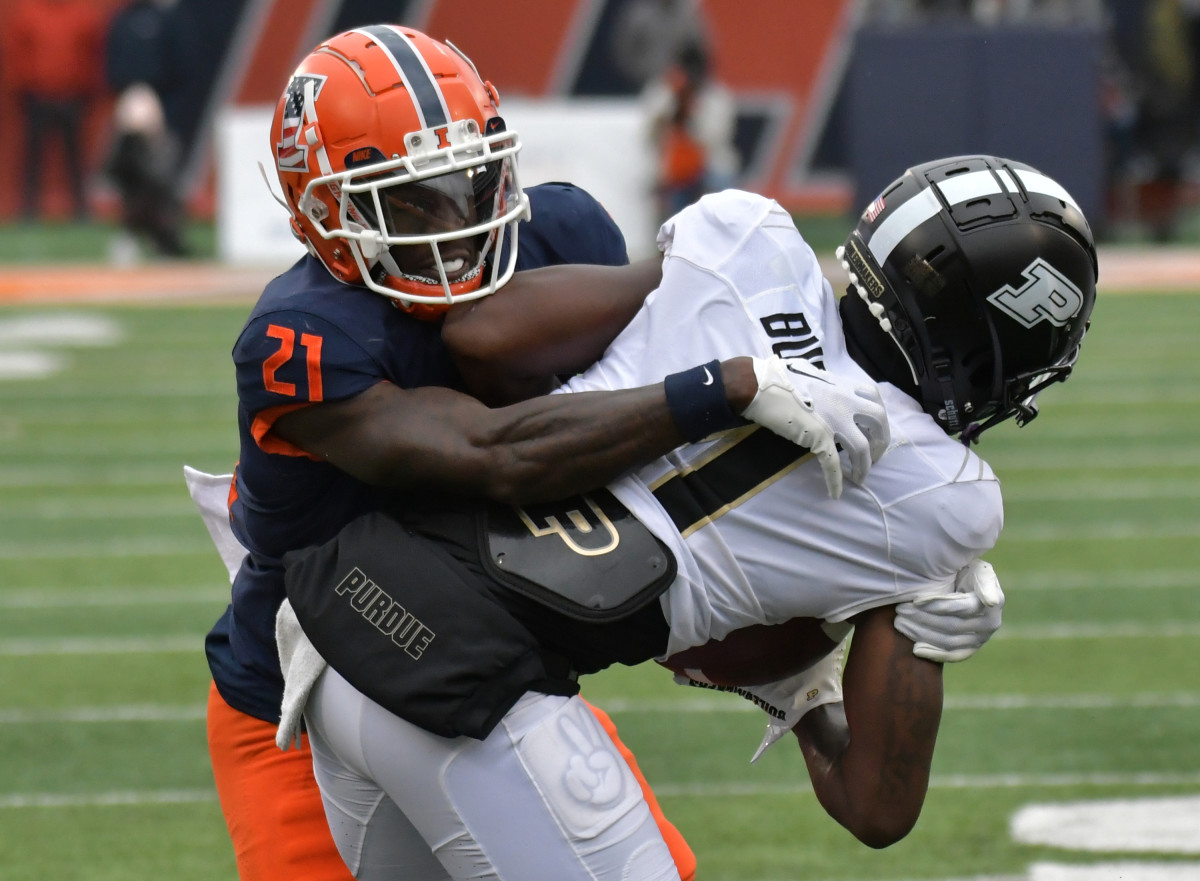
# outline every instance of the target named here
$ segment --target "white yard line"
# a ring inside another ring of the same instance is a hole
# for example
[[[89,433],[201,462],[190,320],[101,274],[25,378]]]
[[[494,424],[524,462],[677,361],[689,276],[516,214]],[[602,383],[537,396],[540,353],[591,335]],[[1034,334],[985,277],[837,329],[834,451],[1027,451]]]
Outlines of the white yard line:
[[[202,540],[136,537],[83,542],[78,541],[0,542],[0,560],[23,560],[102,557],[108,559],[141,556],[159,557],[180,554],[197,554],[211,549],[211,544]],[[1200,521],[1188,520],[1166,524],[1132,521],[1121,523],[1088,524],[1038,523],[1006,528],[1001,540],[1009,543],[1063,541],[1108,541],[1200,538]]]
[[[1080,710],[1144,709],[1159,708],[1189,708],[1200,707],[1200,692],[1178,692],[1174,693],[1150,693],[1126,696],[1087,694],[1029,695],[976,695],[948,696],[944,702],[946,710],[1013,710],[1017,709]]]
[[[944,706],[947,711],[1002,711],[1020,709],[1073,710],[1184,708],[1200,707],[1200,692],[1173,692],[1169,693],[1152,693],[1124,696],[1084,694],[946,696]],[[646,699],[606,698],[599,701],[609,713],[657,713],[690,714],[760,712],[752,703],[726,695],[713,695],[676,699]],[[586,680],[583,693],[587,695]]]
[[[179,498],[154,497],[122,499],[74,498],[56,499],[29,499],[11,504],[0,510],[0,522],[39,520],[59,522],[64,521],[115,520],[124,519],[133,520],[194,517],[196,512],[189,499],[181,493]],[[1160,499],[1200,499],[1200,480],[1164,479],[1156,481],[1130,479],[1123,482],[1119,478],[1091,485],[1070,482],[1048,483],[1011,489],[1005,494],[1008,502],[1150,501]],[[1060,525],[1049,528],[1026,519],[1006,531],[1005,536],[1021,531],[1058,538],[1064,534]],[[1065,535],[1078,535],[1078,528],[1071,528]],[[1137,528],[1143,530],[1155,528],[1139,524]],[[1185,528],[1194,529],[1194,524]]]
[[[141,537],[124,539],[81,541],[0,542],[0,560],[40,560],[115,558],[138,557],[144,556],[157,557],[212,552],[213,547],[210,541],[201,539]]]
[[[15,638],[0,639],[0,656],[20,657],[74,655],[202,653],[203,649],[204,634],[189,635],[108,637],[89,637]]]
[[[1033,472],[1049,471],[1067,473],[1082,471],[1093,472],[1113,471],[1128,474],[1133,461],[1142,472],[1160,472],[1167,475],[1176,475],[1181,467],[1194,468],[1200,466],[1200,451],[1192,444],[1181,441],[1151,446],[1154,456],[1136,457],[1129,444],[1115,444],[1105,448],[1081,449],[1069,447],[1065,450],[1040,447],[1034,452],[1021,454],[1014,450],[994,455],[982,450],[984,456],[1003,481],[1007,473],[1024,471]]]
[[[1023,542],[1072,541],[1076,542],[1093,541],[1149,540],[1168,538],[1191,538],[1200,537],[1200,520],[1174,520],[1168,523],[1134,520],[1098,523],[1034,522],[1027,520],[1017,525],[1007,526],[1002,533],[1000,541],[1008,543]]]
[[[184,653],[201,651],[204,634],[180,635],[108,637],[96,636],[72,637],[17,637],[0,639],[0,656],[104,655],[109,654]],[[1192,638],[1200,636],[1200,622],[1121,623],[1117,624],[1083,622],[1074,624],[1042,625],[1009,625],[999,631],[993,639],[1052,640],[1090,638]]]
[[[1029,502],[1127,501],[1168,499],[1200,499],[1200,479],[1185,479],[1175,476],[1153,481],[1133,479],[1123,481],[1118,478],[1107,479],[1103,482],[1087,483],[1072,481],[1052,482],[1040,479],[1037,486],[1027,485],[1015,487],[1006,483],[1005,502]]]
[[[1005,625],[995,634],[994,639],[1049,640],[1095,638],[1187,638],[1200,636],[1200,622],[1191,621],[1145,623],[1141,622],[1104,623],[1098,622],[1078,622],[1042,625]]]
[[[1015,814],[1010,823],[1010,832],[1015,840],[1023,843],[1103,853],[1159,853],[1200,854],[1200,795],[1133,798],[1128,797],[1026,805]]]
[[[932,789],[986,789],[1022,787],[1049,788],[1126,785],[1151,787],[1200,784],[1200,773],[1127,773],[1123,774],[1070,774],[1048,775],[1026,774],[996,775],[934,775],[929,783]],[[191,803],[216,800],[215,792],[207,790],[120,790],[92,793],[0,793],[0,808],[88,807]],[[691,797],[706,798],[772,795],[811,795],[811,787],[806,780],[799,779],[794,783],[758,783],[748,782],[675,784],[671,783],[656,783],[653,790],[661,797]]]
[[[1050,695],[1005,695],[947,696],[944,707],[950,712],[1032,710],[1108,710],[1200,707],[1200,691],[1122,696],[1084,694]],[[0,725],[150,722],[170,722],[198,720],[205,718],[205,706],[201,704],[115,704],[64,708],[36,709],[0,708]],[[678,699],[606,699],[602,701],[604,708],[612,713],[645,714],[663,713],[696,715],[759,712],[752,704],[728,696],[715,696]]]
[[[187,604],[207,604],[228,599],[229,592],[226,586],[203,585],[194,587],[150,586],[133,589],[98,587],[67,588],[49,587],[0,587],[0,608],[46,609],[80,607],[110,607]],[[1004,573],[1005,593],[1048,590],[1109,589],[1166,589],[1200,587],[1200,573],[1193,569],[1122,570],[1098,572],[1030,573]]]
[[[184,398],[197,399],[208,399],[227,402],[231,400],[230,390],[214,388],[208,385],[187,386],[181,382],[177,385],[126,385],[120,388],[96,389],[84,393],[73,387],[53,388],[38,388],[38,401],[32,405],[39,408],[48,405],[75,404],[79,407],[71,414],[64,413],[61,417],[63,424],[84,424],[89,414],[97,413],[112,418],[111,402],[130,402],[137,413],[145,412],[141,401],[148,398],[173,401]],[[0,401],[16,399],[25,403],[28,399],[27,388],[19,386],[0,387]],[[1172,402],[1177,400],[1173,392],[1163,399]],[[158,381],[147,378],[145,382]]]
[[[1081,865],[1071,865],[1059,863],[1041,862],[1031,865],[1029,874],[1013,881],[1196,881],[1200,876],[1200,864],[1193,862],[1157,862],[1125,860],[1121,861],[1092,863]]]
[[[105,467],[42,465],[8,466],[0,467],[0,489],[80,488],[89,487],[119,487],[126,489],[135,486],[168,486],[183,489],[182,462],[178,467],[121,465]]]
[[[18,793],[0,794],[0,809],[127,806],[148,805],[185,804],[215,801],[217,797],[214,790],[124,790],[93,793]]]
[[[195,721],[205,719],[206,708],[203,704],[188,705],[138,704],[83,707],[74,707],[62,709],[0,709],[0,725],[43,724],[58,724]]]
[[[1200,572],[1194,569],[1164,569],[1140,570],[1108,570],[1100,572],[1089,571],[1017,573],[1002,572],[1002,579],[1005,591],[1080,589],[1167,589],[1185,587],[1193,588],[1200,585]]]
[[[1152,787],[1200,784],[1200,772],[1166,773],[1133,773],[1056,774],[933,775],[930,780],[930,789],[988,789],[1029,787],[1033,788],[1102,787],[1119,785]],[[655,783],[654,790],[659,796],[711,798],[779,794],[811,794],[811,787],[800,769],[795,783],[705,782],[683,784]]]
[[[0,523],[7,521],[67,521],[163,519],[177,517],[198,517],[196,509],[185,493],[181,491],[178,498],[165,498],[157,496],[151,498],[113,499],[88,498],[32,499],[6,505],[0,512]]]
[[[0,590],[0,609],[48,609],[90,607],[136,607],[156,605],[206,605],[229,600],[228,586],[215,587],[207,585],[199,587],[148,587],[135,590],[112,588],[86,588],[74,589],[52,588],[25,588]]]

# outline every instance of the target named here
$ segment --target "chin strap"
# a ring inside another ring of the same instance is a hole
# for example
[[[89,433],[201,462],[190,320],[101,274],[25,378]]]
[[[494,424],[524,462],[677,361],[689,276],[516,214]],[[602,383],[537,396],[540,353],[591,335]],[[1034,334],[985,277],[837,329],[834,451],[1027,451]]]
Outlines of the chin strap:
[[[930,365],[933,369],[934,374],[933,381],[928,383],[939,396],[942,402],[940,410],[936,417],[945,424],[946,430],[953,435],[964,428],[954,392],[952,372],[950,368],[950,359],[941,354],[930,359]]]

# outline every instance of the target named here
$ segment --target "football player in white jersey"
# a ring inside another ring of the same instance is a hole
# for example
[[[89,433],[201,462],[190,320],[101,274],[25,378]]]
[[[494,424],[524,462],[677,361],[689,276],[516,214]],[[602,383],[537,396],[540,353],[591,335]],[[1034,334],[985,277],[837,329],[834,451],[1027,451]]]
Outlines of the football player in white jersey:
[[[1034,399],[1048,384],[1067,378],[1075,363],[1094,301],[1097,266],[1092,234],[1078,205],[1057,182],[1025,164],[983,155],[938,160],[909,170],[868,207],[840,253],[851,287],[840,301],[786,212],[769,200],[734,190],[708,197],[668,221],[660,231],[663,282],[599,361],[561,387],[561,394],[642,386],[670,373],[665,394],[688,444],[609,485],[617,506],[581,502],[562,518],[521,513],[534,541],[570,546],[577,557],[602,558],[609,550],[584,544],[608,530],[614,550],[622,528],[611,511],[632,513],[675,562],[659,598],[593,628],[586,604],[607,608],[629,597],[582,597],[565,584],[550,625],[513,599],[499,602],[578,673],[653,657],[675,671],[677,679],[739,692],[767,710],[770,723],[760,751],[793,730],[818,798],[829,813],[867,845],[884,847],[908,834],[922,809],[942,705],[942,662],[967,658],[998,628],[1002,594],[990,568],[978,559],[998,540],[1004,516],[998,481],[970,446],[983,430],[1013,416],[1023,425],[1037,414]],[[285,604],[279,626],[289,690],[304,710],[328,817],[343,855],[358,878],[386,878],[395,854],[427,849],[423,878],[672,879],[675,871],[635,785],[577,696],[532,685],[481,735],[449,737],[402,699],[389,710],[372,699],[371,672],[335,662],[310,608],[298,608],[300,623],[332,665],[325,669]],[[696,369],[697,355],[716,359],[753,354],[760,410],[819,389],[829,375],[882,396],[890,427],[890,446],[866,477],[832,498],[811,454],[752,424],[704,435],[721,377],[718,359]],[[372,557],[364,577],[350,544],[335,545],[326,558],[355,568],[327,595],[374,591],[354,612],[379,631],[415,604],[401,574]],[[494,532],[476,546],[456,528],[407,522],[403,533],[448,547],[464,581],[498,579]],[[446,326],[446,342],[473,356],[463,371],[503,398],[502,363],[483,360],[469,341],[489,322],[489,300],[462,309]],[[285,707],[282,743],[297,719]]]

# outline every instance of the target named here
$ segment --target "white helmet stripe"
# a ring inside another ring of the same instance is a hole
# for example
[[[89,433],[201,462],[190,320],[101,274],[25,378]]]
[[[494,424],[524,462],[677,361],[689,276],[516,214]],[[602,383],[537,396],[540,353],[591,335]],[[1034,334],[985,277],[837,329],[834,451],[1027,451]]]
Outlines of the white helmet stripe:
[[[951,177],[935,183],[947,204],[952,206],[976,199],[1003,193],[1004,189],[991,170],[981,170]]]
[[[883,266],[891,253],[903,238],[940,211],[942,206],[933,190],[929,188],[923,190],[893,211],[880,225],[872,236],[868,245],[873,256],[879,266]]]
[[[412,99],[423,129],[446,125],[450,120],[450,113],[443,94],[425,60],[409,38],[401,31],[391,26],[382,25],[363,28],[360,32],[374,39],[390,58]]]
[[[1052,179],[1040,173],[1030,170],[1016,169],[1016,173],[1028,191],[1056,198],[1070,205],[1082,214],[1082,209],[1064,188]]]
[[[308,123],[308,127],[303,130],[306,143],[309,148],[315,147],[315,155],[322,175],[328,175],[332,173],[332,167],[329,161],[323,142],[318,143],[318,120],[315,99],[314,77],[307,77],[304,82],[303,91],[304,99],[304,116]]]
[[[942,204],[931,187],[923,190],[893,211],[880,225],[868,243],[873,257],[882,267],[896,246],[908,235],[940,211]],[[953,206],[1006,191],[1017,192],[1015,183],[1006,170],[1000,169],[1000,182],[991,170],[983,170],[949,178],[934,184],[948,205]],[[1025,169],[1016,169],[1016,174],[1027,191],[1056,198],[1070,205],[1082,213],[1077,203],[1060,184],[1040,173]]]

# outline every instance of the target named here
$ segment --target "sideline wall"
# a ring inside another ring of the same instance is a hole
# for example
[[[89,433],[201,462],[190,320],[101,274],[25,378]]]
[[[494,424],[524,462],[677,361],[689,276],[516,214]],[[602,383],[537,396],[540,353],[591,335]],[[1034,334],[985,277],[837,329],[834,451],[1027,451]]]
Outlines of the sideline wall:
[[[653,253],[655,226],[654,208],[647,196],[652,172],[647,154],[635,146],[646,138],[644,119],[636,102],[619,99],[539,99],[503,98],[502,107],[507,124],[520,134],[519,176],[523,186],[552,181],[570,181],[588,190],[610,213],[624,234],[633,259]],[[268,142],[262,133],[269,130],[273,107],[260,106],[226,111],[218,122],[216,142],[217,191],[216,208],[218,253],[223,262],[249,266],[287,266],[303,253],[303,247],[290,234],[286,211],[270,195],[280,195]],[[270,193],[257,166],[261,162],[272,185]]]
[[[1098,29],[1082,27],[1041,28],[1013,26],[994,28],[952,23],[928,23],[919,28],[866,27],[858,30],[846,83],[847,166],[855,186],[855,206],[865,206],[909,166],[938,157],[972,153],[989,153],[1025,161],[1055,178],[1075,197],[1088,218],[1104,218],[1105,143],[1100,88],[1103,36]]]

